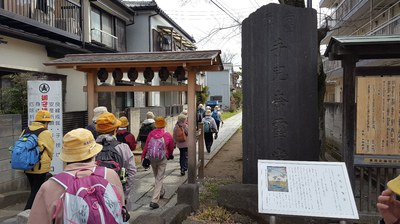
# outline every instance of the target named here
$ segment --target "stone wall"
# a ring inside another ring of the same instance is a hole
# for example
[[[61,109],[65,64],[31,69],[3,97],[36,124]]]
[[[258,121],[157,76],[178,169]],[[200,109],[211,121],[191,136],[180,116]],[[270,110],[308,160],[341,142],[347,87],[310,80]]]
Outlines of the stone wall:
[[[12,146],[19,136],[22,130],[21,119],[21,115],[17,114],[7,114],[5,115],[0,115],[0,124],[2,124],[2,128],[0,130],[0,186],[0,193],[18,190],[27,190],[29,185],[25,176],[22,172],[17,171],[11,169],[10,162],[11,155],[9,151],[9,147]]]

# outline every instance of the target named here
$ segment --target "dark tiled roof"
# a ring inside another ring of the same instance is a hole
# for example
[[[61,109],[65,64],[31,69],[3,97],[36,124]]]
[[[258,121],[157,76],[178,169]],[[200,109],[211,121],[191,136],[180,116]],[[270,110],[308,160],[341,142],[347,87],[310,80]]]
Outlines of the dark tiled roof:
[[[156,52],[134,53],[117,53],[75,54],[69,54],[64,57],[65,58],[57,59],[44,64],[47,65],[65,65],[63,66],[72,65],[86,65],[103,63],[106,64],[128,64],[133,63],[151,66],[151,64],[158,63],[186,63],[190,64],[192,62],[198,63],[199,61],[204,62],[200,65],[204,66],[209,65],[223,66],[220,57],[220,50],[210,50],[208,51],[190,51],[168,52]]]

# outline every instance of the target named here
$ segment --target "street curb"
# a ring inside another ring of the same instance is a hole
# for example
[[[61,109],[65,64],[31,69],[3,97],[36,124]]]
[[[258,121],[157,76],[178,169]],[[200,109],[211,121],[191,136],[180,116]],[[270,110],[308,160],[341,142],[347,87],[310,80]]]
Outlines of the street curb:
[[[12,192],[8,192],[0,194],[0,209],[10,206],[17,203],[20,203],[27,200],[28,196],[29,198],[30,191],[10,191]]]

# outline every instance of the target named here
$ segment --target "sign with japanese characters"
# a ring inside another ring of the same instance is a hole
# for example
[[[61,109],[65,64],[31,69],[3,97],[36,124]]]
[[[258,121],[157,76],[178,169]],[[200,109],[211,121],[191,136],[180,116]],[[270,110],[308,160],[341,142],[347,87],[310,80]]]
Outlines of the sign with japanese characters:
[[[300,216],[325,217],[343,219],[358,219],[359,217],[345,163],[339,162],[317,162],[295,161],[273,160],[258,160],[258,209],[260,213],[276,214]]]
[[[54,141],[54,150],[53,157],[51,165],[51,173],[60,173],[63,169],[63,164],[59,157],[62,147],[62,139],[63,135],[62,130],[63,125],[62,112],[62,88],[61,81],[53,81],[41,80],[39,81],[28,81],[28,120],[29,124],[34,121],[35,115],[38,110],[48,110],[51,114],[53,121],[49,124],[48,128],[52,133]]]
[[[398,140],[400,135],[400,78],[396,77],[357,77],[357,113],[356,146],[356,154],[389,155],[400,155],[400,141]]]

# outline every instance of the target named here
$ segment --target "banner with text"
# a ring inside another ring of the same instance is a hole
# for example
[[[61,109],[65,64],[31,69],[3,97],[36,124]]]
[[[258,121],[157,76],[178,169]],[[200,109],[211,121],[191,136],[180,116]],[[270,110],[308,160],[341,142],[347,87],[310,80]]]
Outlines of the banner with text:
[[[51,173],[60,173],[63,169],[63,164],[59,157],[62,147],[62,142],[63,134],[62,130],[63,125],[62,112],[62,88],[61,81],[51,81],[41,80],[39,81],[28,81],[28,122],[30,125],[33,120],[34,122],[35,115],[38,110],[48,110],[51,114],[53,121],[49,125],[49,129],[52,133],[55,145],[51,167]]]

